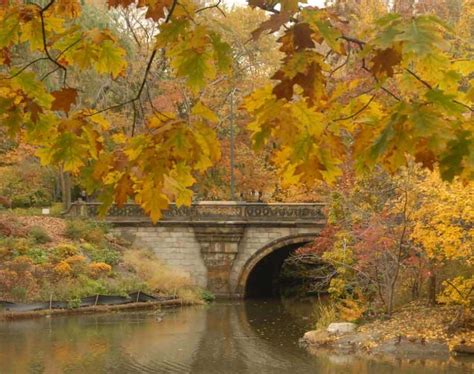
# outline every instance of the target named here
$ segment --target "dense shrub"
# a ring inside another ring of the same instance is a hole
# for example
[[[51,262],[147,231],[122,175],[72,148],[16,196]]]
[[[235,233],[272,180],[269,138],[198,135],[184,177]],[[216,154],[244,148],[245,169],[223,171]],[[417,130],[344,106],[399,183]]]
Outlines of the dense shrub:
[[[93,279],[97,279],[106,276],[110,274],[112,270],[111,266],[105,263],[101,262],[94,262],[88,265],[88,270],[89,274]]]
[[[0,214],[0,235],[2,236],[23,237],[27,236],[27,231],[23,226],[13,214]]]
[[[215,296],[211,291],[203,289],[202,291],[201,289],[201,299],[209,303],[215,300]]]
[[[67,237],[73,240],[83,240],[95,244],[102,244],[105,240],[105,236],[108,228],[106,224],[99,223],[78,219],[73,220],[69,220],[66,225],[66,229],[65,233]]]
[[[30,228],[29,235],[37,244],[44,244],[52,241],[51,237],[48,234],[45,230],[45,229],[39,226],[34,226]]]
[[[69,257],[80,254],[78,247],[73,244],[61,244],[57,246],[50,250],[50,254],[49,255],[50,261],[54,263],[62,261]]]
[[[35,267],[31,259],[25,256],[20,256],[6,263],[5,269],[0,269],[0,298],[15,301],[23,302],[37,299],[39,294],[40,287],[34,273]]]
[[[4,243],[8,249],[11,256],[11,257],[15,257],[23,255],[25,255],[32,246],[33,244],[30,239],[26,238],[14,238],[10,237],[5,240]]]
[[[84,243],[81,247],[82,251],[94,262],[101,262],[105,263],[109,265],[117,265],[120,261],[121,256],[120,252],[106,246],[107,245],[98,247],[92,244],[88,243]]]
[[[44,249],[40,248],[31,248],[26,252],[26,256],[28,257],[32,260],[34,264],[44,264],[48,261],[49,257],[48,253],[49,252]]]
[[[12,208],[20,207],[47,206],[51,204],[54,187],[54,176],[51,170],[41,167],[37,161],[33,159],[26,159],[11,167],[3,167],[0,172],[2,176],[0,183],[0,195],[8,199]]]
[[[69,265],[70,269],[70,274],[68,275],[75,277],[79,277],[79,276],[87,273],[87,266],[86,257],[85,257],[81,255],[74,255],[65,259],[64,262]]]

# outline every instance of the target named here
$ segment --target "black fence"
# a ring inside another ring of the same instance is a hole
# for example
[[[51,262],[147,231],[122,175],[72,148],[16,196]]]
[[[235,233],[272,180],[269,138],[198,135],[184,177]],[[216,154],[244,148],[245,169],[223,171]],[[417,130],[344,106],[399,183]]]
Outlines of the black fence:
[[[15,303],[7,301],[0,301],[0,311],[19,312],[26,312],[56,309],[71,309],[72,305],[79,308],[84,307],[127,304],[142,302],[153,302],[171,300],[176,299],[176,297],[170,296],[152,296],[140,291],[131,293],[126,296],[106,295],[98,295],[81,298],[78,304],[72,304],[69,302],[61,301],[57,301],[33,303],[24,304],[20,303]]]

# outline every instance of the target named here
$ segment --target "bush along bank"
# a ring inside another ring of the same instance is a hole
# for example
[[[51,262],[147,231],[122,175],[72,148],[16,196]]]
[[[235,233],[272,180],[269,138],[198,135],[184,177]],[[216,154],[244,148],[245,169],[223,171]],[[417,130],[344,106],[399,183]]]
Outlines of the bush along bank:
[[[165,265],[149,250],[133,248],[129,243],[111,234],[106,224],[85,220],[66,220],[50,217],[19,217],[10,212],[0,213],[0,300],[4,300],[4,309],[15,309],[11,303],[20,304],[27,309],[26,303],[50,307],[57,306],[63,308],[79,308],[87,300],[98,305],[109,296],[115,296],[118,303],[133,301],[133,293],[147,294],[157,300],[178,299],[187,304],[202,303],[204,299],[210,300],[209,294],[195,286],[188,275]]]

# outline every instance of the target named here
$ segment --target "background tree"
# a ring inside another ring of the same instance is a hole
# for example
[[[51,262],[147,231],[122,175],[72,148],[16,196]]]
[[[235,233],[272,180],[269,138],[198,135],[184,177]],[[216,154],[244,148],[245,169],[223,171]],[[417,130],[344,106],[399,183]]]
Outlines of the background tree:
[[[35,3],[9,2],[0,11],[1,84],[1,125],[9,135],[34,144],[43,163],[56,165],[65,172],[81,176],[81,182],[89,192],[98,194],[104,210],[114,202],[121,205],[131,197],[156,221],[169,202],[191,203],[193,185],[221,156],[216,133],[221,118],[211,109],[208,101],[221,87],[234,88],[236,79],[241,79],[239,68],[253,59],[246,44],[241,44],[242,55],[226,41],[239,45],[219,24],[219,3],[202,5],[187,0],[151,1],[109,0],[110,13],[94,24],[93,17],[80,18],[88,11],[79,1],[52,0]],[[439,167],[442,178],[451,180],[458,175],[464,180],[472,178],[472,64],[469,59],[472,49],[465,39],[431,15],[404,16],[391,13],[377,20],[377,9],[366,28],[357,29],[358,20],[338,2],[324,9],[299,8],[297,3],[284,0],[277,4],[251,0],[250,6],[264,9],[269,15],[251,35],[255,41],[269,33],[277,33],[283,58],[270,84],[253,92],[244,106],[253,119],[249,126],[256,147],[266,147],[272,161],[286,183],[302,183],[308,187],[318,179],[333,182],[340,176],[344,159],[349,153],[359,174],[379,166],[392,173],[405,163],[410,155],[427,167]],[[181,95],[177,109],[171,112],[157,110],[152,101],[161,93],[163,80],[173,80]],[[95,96],[83,91],[98,74],[104,79]],[[252,72],[259,70],[271,75],[272,68],[254,65]],[[120,128],[109,123],[116,118],[127,119]],[[470,4],[462,3],[468,12]],[[460,15],[458,22],[467,23]]]

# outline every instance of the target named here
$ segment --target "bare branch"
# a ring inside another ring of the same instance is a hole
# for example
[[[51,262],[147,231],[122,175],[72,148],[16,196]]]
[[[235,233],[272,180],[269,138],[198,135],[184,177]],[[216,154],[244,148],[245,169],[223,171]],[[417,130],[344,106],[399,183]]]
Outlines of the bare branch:
[[[218,6],[221,4],[222,0],[217,0],[219,1],[215,4],[198,9],[195,13],[197,14],[201,12],[206,10],[216,8],[225,18],[226,16],[225,12]]]
[[[139,48],[141,48],[141,44],[132,26],[130,21],[128,12],[125,12],[125,9],[122,13],[124,14],[124,17],[128,28],[132,34],[133,38],[137,44]]]

